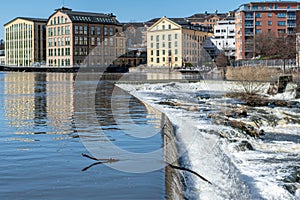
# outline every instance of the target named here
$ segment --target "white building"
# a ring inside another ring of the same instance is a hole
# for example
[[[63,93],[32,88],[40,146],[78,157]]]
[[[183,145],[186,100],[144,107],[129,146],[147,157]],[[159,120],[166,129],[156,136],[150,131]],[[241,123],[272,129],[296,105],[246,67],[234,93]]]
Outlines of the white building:
[[[231,56],[229,57],[234,58],[235,54],[236,47],[235,46],[235,21],[233,20],[221,20],[223,21],[219,21],[215,26],[214,31],[214,35],[211,39],[211,41],[215,47],[216,47],[219,52],[222,51],[224,52],[226,56]]]

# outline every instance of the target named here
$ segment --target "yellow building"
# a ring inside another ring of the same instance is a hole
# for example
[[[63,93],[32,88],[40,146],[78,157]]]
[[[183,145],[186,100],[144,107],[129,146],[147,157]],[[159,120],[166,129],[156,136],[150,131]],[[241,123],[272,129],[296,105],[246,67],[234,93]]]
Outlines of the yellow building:
[[[199,25],[193,25],[189,23],[184,20],[180,21],[175,19],[174,20],[164,17],[163,17],[155,23],[148,29],[147,34],[147,52],[148,66],[163,66],[172,68],[173,67],[183,66],[187,63],[192,63],[195,67],[201,59],[201,54],[203,49],[202,46],[207,37],[213,36],[211,35],[213,34],[209,32],[210,28]]]
[[[5,31],[5,48],[6,62],[5,60],[6,65],[21,66],[31,66],[33,63],[38,62],[40,63],[46,60],[46,45],[45,41],[46,37],[45,26],[48,19],[31,18],[21,17],[17,17],[4,25]]]

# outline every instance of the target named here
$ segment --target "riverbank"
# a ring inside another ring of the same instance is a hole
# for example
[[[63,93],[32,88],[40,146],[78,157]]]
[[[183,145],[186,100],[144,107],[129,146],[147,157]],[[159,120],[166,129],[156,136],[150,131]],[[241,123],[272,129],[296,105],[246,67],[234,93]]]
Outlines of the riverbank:
[[[173,83],[169,84],[119,85],[122,88],[156,108],[167,115],[176,128],[177,143],[181,157],[181,164],[185,167],[190,168],[206,178],[214,184],[209,185],[193,175],[184,173],[185,198],[190,199],[293,199],[299,198],[299,189],[300,184],[296,177],[293,183],[285,181],[299,169],[300,138],[299,109],[299,105],[289,108],[284,106],[280,107],[273,106],[251,107],[236,99],[227,97],[228,84],[221,82],[200,82],[202,83],[184,84]],[[264,134],[257,139],[246,134],[240,129],[221,123],[217,124],[208,115],[212,113],[218,113],[223,110],[239,108],[243,107],[248,111],[246,116],[237,116],[235,120],[251,124],[258,123],[259,129],[264,129]],[[288,93],[273,98],[284,98],[288,101],[292,98],[292,94]]]

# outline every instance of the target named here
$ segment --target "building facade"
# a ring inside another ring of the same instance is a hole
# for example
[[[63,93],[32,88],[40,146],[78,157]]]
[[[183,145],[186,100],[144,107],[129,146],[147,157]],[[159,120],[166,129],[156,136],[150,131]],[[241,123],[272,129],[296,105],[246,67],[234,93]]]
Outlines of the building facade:
[[[276,35],[277,37],[282,34],[292,35],[300,31],[300,3],[291,1],[268,1],[264,2],[257,2],[245,4],[241,5],[237,11],[235,15],[236,27],[236,59],[250,59],[255,57],[255,50],[254,39],[255,35],[262,33],[271,33]]]
[[[219,52],[224,52],[225,55],[232,59],[234,59],[235,55],[235,21],[233,20],[221,20],[223,21],[219,21],[215,26],[214,31],[214,35],[215,36],[211,37],[211,41],[216,48]],[[215,53],[218,54],[218,52]]]
[[[186,18],[186,20],[194,25],[199,25],[208,26],[213,28],[216,23],[221,20],[225,19],[230,13],[229,14],[225,13],[218,13],[217,9],[214,13],[207,13],[209,12],[195,14],[191,16]]]
[[[46,61],[46,25],[47,19],[32,18],[18,17],[4,25],[5,33],[5,55],[6,62],[5,60],[6,65],[21,66],[30,66],[34,63],[37,62],[41,63]]]
[[[62,67],[63,66],[90,66],[109,65],[113,64],[116,59],[117,58],[125,53],[126,47],[126,37],[122,30],[122,25],[118,22],[113,14],[94,13],[73,11],[72,9],[64,8],[57,9],[54,14],[49,17],[47,24],[47,64],[50,66]]]
[[[147,36],[147,60],[148,66],[163,66],[172,68],[173,67],[185,66],[185,63],[190,63],[196,66],[201,58],[201,53],[203,50],[202,46],[207,37],[212,36],[212,33],[208,33],[208,28],[201,26],[195,26],[185,21],[173,21],[165,17],[163,17],[155,23],[148,29]]]

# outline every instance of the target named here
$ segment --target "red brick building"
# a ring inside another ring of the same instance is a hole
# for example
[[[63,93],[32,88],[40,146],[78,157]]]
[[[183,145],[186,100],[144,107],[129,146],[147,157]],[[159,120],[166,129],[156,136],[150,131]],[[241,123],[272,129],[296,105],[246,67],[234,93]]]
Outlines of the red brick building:
[[[264,2],[252,2],[245,4],[241,5],[237,11],[235,16],[236,20],[236,59],[252,59],[255,55],[254,49],[255,51],[254,39],[256,34],[263,33],[272,33],[277,36],[283,34],[292,35],[300,31],[300,2],[290,1],[266,1]]]

